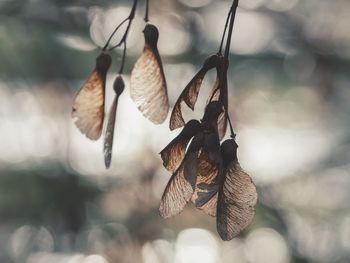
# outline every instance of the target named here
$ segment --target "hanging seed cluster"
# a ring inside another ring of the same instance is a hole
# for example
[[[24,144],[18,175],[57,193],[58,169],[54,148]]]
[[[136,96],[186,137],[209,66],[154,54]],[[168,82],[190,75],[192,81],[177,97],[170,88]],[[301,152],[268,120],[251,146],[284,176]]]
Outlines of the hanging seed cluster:
[[[106,168],[110,168],[112,156],[113,141],[118,101],[120,96],[123,92],[125,85],[122,76],[126,54],[126,43],[127,37],[135,12],[138,1],[135,0],[129,16],[118,25],[103,48],[101,53],[96,60],[96,65],[90,76],[77,93],[73,105],[72,116],[78,129],[91,140],[96,140],[100,138],[104,127],[105,89],[107,71],[110,67],[112,60],[108,52],[122,45],[124,46],[124,50],[121,64],[119,74],[116,78],[113,85],[115,96],[109,111],[104,137],[104,142],[103,147],[105,164]],[[167,116],[169,107],[166,82],[163,68],[157,45],[159,34],[157,27],[151,24],[147,24],[143,30],[145,41],[144,49],[134,66],[131,74],[130,89],[131,98],[135,103],[144,116],[154,123],[159,124],[163,123]],[[118,44],[112,47],[108,48],[110,41],[119,28],[128,21],[126,30],[122,38]],[[147,2],[145,20],[146,23],[148,22],[148,0]]]
[[[172,174],[163,194],[159,210],[162,217],[166,218],[179,214],[184,208],[188,202],[192,202],[195,207],[216,218],[218,233],[223,240],[230,240],[236,236],[250,224],[255,214],[255,208],[257,201],[257,193],[256,188],[249,175],[243,171],[239,163],[237,155],[237,145],[228,110],[228,91],[227,74],[229,63],[229,53],[233,24],[239,0],[234,0],[228,15],[219,51],[206,59],[200,69],[186,86],[175,103],[171,114],[169,126],[171,130],[182,128],[181,132],[160,152],[164,167]],[[75,123],[79,130],[93,141],[101,137],[104,120],[105,83],[107,72],[111,64],[111,57],[106,52],[124,44],[124,52],[119,73],[122,74],[126,51],[126,39],[135,11],[138,0],[135,0],[129,17],[122,22],[111,35],[104,48],[102,54],[97,58],[95,68],[86,82],[81,88],[76,96],[73,107],[72,117],[76,119]],[[130,94],[137,107],[145,117],[156,124],[163,123],[167,116],[169,107],[166,82],[163,68],[157,45],[159,33],[155,25],[147,24],[144,30],[145,45],[141,55],[135,64],[131,73]],[[111,162],[114,130],[118,100],[125,87],[122,76],[118,75],[114,82],[113,88],[115,92],[115,96],[108,114],[108,119],[104,139],[104,154],[106,168],[110,166]],[[182,112],[182,107],[187,106],[194,111],[204,77],[211,70],[215,70],[216,78],[207,101],[203,116],[200,120],[194,120],[185,121]],[[127,29],[119,44],[108,49],[109,42],[121,25],[128,22]],[[223,141],[226,134],[228,123],[230,128],[230,138]],[[145,21],[148,22],[148,1],[146,1],[146,10]],[[226,43],[224,56],[221,51],[226,37]]]
[[[211,56],[205,60],[201,68],[184,89],[177,100],[172,111],[169,125],[171,130],[183,127],[179,135],[170,142],[160,153],[164,166],[172,175],[163,193],[159,210],[162,217],[167,218],[175,215],[181,212],[188,202],[192,202],[196,207],[211,216],[216,217],[217,230],[222,240],[230,240],[236,236],[250,224],[255,214],[255,208],[257,201],[257,193],[256,188],[249,175],[243,171],[238,161],[237,154],[237,145],[228,112],[228,96],[227,73],[229,62],[229,50],[234,18],[238,4],[238,0],[235,0],[230,10],[224,32],[222,43],[225,37],[227,24],[230,23],[229,32],[227,38],[224,57],[221,52],[222,44],[218,53]],[[211,70],[216,70],[216,79],[209,95],[203,116],[201,120],[190,120],[186,123],[182,114],[182,105],[194,110],[204,76]],[[227,123],[230,123],[231,138],[222,142],[227,130]]]

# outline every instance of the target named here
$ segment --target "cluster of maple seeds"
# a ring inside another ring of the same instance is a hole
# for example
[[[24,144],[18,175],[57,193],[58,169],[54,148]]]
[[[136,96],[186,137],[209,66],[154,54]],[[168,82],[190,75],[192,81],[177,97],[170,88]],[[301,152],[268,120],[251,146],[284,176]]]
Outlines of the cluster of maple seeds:
[[[135,0],[129,16],[118,25],[111,35],[102,49],[102,53],[96,58],[96,66],[88,79],[79,90],[75,98],[72,111],[72,116],[78,129],[91,140],[96,140],[101,137],[104,126],[105,90],[106,76],[111,64],[112,60],[108,52],[122,45],[124,49],[119,73],[114,82],[113,87],[115,94],[113,102],[108,113],[108,119],[104,136],[104,157],[106,169],[110,167],[112,155],[114,130],[118,100],[124,89],[125,85],[122,76],[126,54],[126,45],[127,37],[135,12],[139,0]],[[143,31],[145,40],[145,44],[141,55],[136,62],[131,73],[130,86],[130,96],[144,116],[154,123],[157,124],[163,123],[168,113],[169,107],[166,82],[163,68],[157,45],[159,34],[157,27],[148,23],[148,1],[146,1],[146,7],[145,22],[147,23]],[[112,38],[117,31],[125,22],[129,22],[122,38],[118,44],[109,48],[108,47]]]
[[[166,218],[180,213],[189,201],[193,202],[195,206],[211,216],[216,216],[218,233],[223,240],[229,240],[236,236],[250,224],[254,216],[257,199],[256,188],[249,175],[242,170],[237,157],[237,145],[228,112],[228,100],[227,73],[229,62],[229,51],[233,26],[238,0],[234,0],[228,15],[220,47],[219,52],[207,58],[202,67],[185,88],[174,105],[170,120],[170,130],[185,126],[180,134],[167,145],[160,153],[164,166],[172,175],[164,191],[159,209],[162,217]],[[144,31],[145,39],[145,46],[131,73],[130,90],[131,97],[145,117],[157,124],[164,122],[169,108],[166,84],[163,68],[157,47],[158,31],[154,25],[147,24]],[[76,120],[76,125],[88,138],[95,140],[101,137],[104,119],[104,93],[106,75],[111,63],[111,57],[104,52],[112,36],[111,36],[97,60],[95,68],[88,80],[82,87],[75,98],[72,115]],[[210,69],[215,69],[217,74],[216,79],[209,96],[203,117],[200,121],[196,120],[191,120],[185,123],[181,109],[182,101],[193,110],[195,106],[204,77]],[[118,75],[113,86],[116,95],[111,106],[104,139],[104,153],[106,168],[110,166],[112,151],[114,128],[118,99],[124,89],[124,83],[122,77]],[[125,56],[127,32],[133,18],[138,0],[135,0],[130,16],[122,22],[129,21],[126,33],[119,45],[124,44],[124,51],[120,75],[122,72]],[[225,136],[228,122],[232,137],[221,143]],[[221,52],[225,36],[226,40],[225,54]],[[145,21],[148,22],[148,0],[147,2]],[[226,37],[226,30],[229,24],[229,31]]]

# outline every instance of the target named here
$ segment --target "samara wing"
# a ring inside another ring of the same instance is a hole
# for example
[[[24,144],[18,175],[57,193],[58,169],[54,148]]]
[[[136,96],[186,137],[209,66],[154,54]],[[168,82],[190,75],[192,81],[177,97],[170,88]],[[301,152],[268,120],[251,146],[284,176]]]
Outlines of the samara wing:
[[[224,170],[222,180],[222,185],[219,191],[217,209],[217,229],[219,234],[223,240],[230,240],[236,236],[250,224],[255,214],[255,208],[257,201],[257,193],[256,188],[249,175],[243,171],[238,162],[236,152],[237,146],[233,139],[231,139],[224,142],[221,147],[224,161]]]
[[[185,124],[182,114],[181,107],[181,102],[185,102],[188,107],[193,110],[195,106],[202,83],[205,76],[208,71],[213,68],[216,67],[220,60],[220,57],[217,55],[212,55],[206,59],[202,67],[196,74],[192,79],[186,86],[180,95],[175,104],[172,111],[170,119],[170,125],[169,123],[170,131],[181,127]]]
[[[179,135],[175,138],[160,152],[164,167],[170,172],[174,173],[184,159],[186,148],[189,142],[194,135],[199,132],[201,125],[198,120],[190,120],[185,126]]]
[[[161,200],[160,208],[160,212],[161,216],[165,218],[176,215],[181,212],[193,194],[195,187],[196,183],[197,167],[197,160],[199,152],[199,145],[201,144],[202,136],[200,135],[196,135],[191,142],[186,153],[185,157],[179,167],[171,177],[166,187]]]
[[[183,162],[180,166],[170,179],[166,187],[162,197],[159,210],[160,214],[163,218],[167,218],[175,215],[181,212],[187,203],[190,199],[193,193],[193,188],[191,184],[185,177],[185,166],[184,164],[186,160],[185,158]]]
[[[107,71],[111,63],[111,59],[109,55],[105,54],[101,54],[97,59],[96,63],[96,67],[89,77],[87,81],[83,85],[78,92],[74,100],[72,111],[72,116],[78,129],[90,139],[93,140],[97,140],[101,135],[103,126],[104,114],[104,102],[105,86],[105,82]]]
[[[145,44],[143,52],[135,64],[132,70],[130,84],[130,96],[144,116],[154,123],[157,124],[163,123],[168,113],[169,107],[167,91],[167,87],[162,64],[157,47],[158,35],[158,31],[155,26],[148,24],[144,30],[145,40]]]

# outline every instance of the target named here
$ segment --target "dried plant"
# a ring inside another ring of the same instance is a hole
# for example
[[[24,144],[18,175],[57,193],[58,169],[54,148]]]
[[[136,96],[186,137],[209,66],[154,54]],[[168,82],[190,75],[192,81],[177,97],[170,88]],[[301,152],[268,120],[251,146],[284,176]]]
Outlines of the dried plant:
[[[75,98],[72,112],[72,116],[78,129],[91,140],[98,140],[101,136],[104,122],[105,112],[105,85],[107,72],[110,66],[112,61],[111,57],[108,53],[118,47],[123,46],[123,54],[118,76],[116,78],[113,86],[116,94],[110,109],[104,140],[104,155],[106,168],[110,167],[112,155],[114,127],[115,123],[118,100],[124,89],[124,82],[121,75],[123,74],[127,45],[127,37],[137,8],[138,0],[134,0],[130,15],[120,23],[111,34],[96,61],[96,66],[88,79],[80,89]],[[147,0],[144,20],[146,24],[144,31],[145,43],[144,49],[140,57],[137,61],[131,73],[131,83],[130,91],[131,97],[143,115],[156,124],[164,122],[169,108],[166,81],[160,56],[158,51],[157,44],[159,33],[155,25],[148,24],[149,18],[149,1]],[[110,42],[115,34],[126,22],[128,23],[125,31],[119,43],[109,48]]]
[[[163,194],[160,205],[160,215],[165,218],[179,214],[190,200],[196,207],[211,216],[216,216],[218,233],[223,240],[230,240],[236,236],[250,224],[255,214],[255,206],[257,202],[257,195],[256,188],[249,175],[242,170],[238,161],[237,154],[238,146],[235,141],[235,134],[233,130],[228,111],[228,100],[227,73],[229,62],[229,52],[234,21],[239,0],[234,0],[228,15],[222,39],[218,53],[209,57],[198,72],[192,79],[180,95],[173,109],[170,120],[170,130],[185,126],[180,134],[163,149],[160,154],[165,168],[172,174]],[[209,96],[203,117],[200,121],[194,120],[185,123],[181,109],[181,103],[185,102],[188,107],[194,110],[202,82],[207,72],[215,67],[217,76]],[[225,135],[228,121],[230,127],[231,137],[220,144]],[[227,28],[229,28],[226,40],[225,52],[222,56],[222,50]]]

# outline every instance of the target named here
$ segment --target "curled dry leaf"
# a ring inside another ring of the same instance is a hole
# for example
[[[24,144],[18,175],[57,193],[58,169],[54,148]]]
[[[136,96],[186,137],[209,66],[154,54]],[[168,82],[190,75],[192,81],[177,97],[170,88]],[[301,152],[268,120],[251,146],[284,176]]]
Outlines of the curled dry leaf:
[[[130,87],[130,96],[144,116],[154,123],[157,124],[164,122],[168,112],[169,107],[166,82],[162,64],[157,47],[158,36],[159,36],[158,30],[154,25],[148,24],[145,28],[144,32],[145,40],[145,45],[142,54],[135,64],[131,74]]]
[[[108,121],[105,134],[104,143],[104,156],[105,164],[106,168],[109,168],[111,163],[113,144],[114,131],[117,107],[119,97],[122,93],[124,89],[124,82],[121,76],[120,75],[115,79],[113,87],[116,94],[108,114]]]
[[[211,69],[217,67],[218,63],[220,63],[221,59],[220,55],[213,55],[206,59],[202,67],[187,85],[180,95],[173,108],[170,119],[170,130],[174,130],[174,129],[182,127],[185,123],[182,115],[181,108],[181,103],[184,101],[188,107],[193,110],[198,97],[199,91],[203,80],[207,72]]]
[[[255,214],[255,208],[257,201],[257,195],[256,188],[249,175],[243,171],[238,162],[237,157],[237,145],[233,139],[225,141],[222,145],[221,148],[224,165],[223,175],[218,197],[217,214],[217,230],[220,236],[224,240],[230,240],[236,236],[250,224]]]
[[[101,135],[103,126],[104,114],[104,105],[105,85],[106,75],[109,68],[111,64],[111,57],[107,54],[102,53],[97,59],[95,68],[87,80],[80,89],[75,97],[72,112],[72,116],[78,129],[90,139],[93,140],[97,140]]]
[[[175,172],[181,163],[184,158],[187,145],[193,136],[199,132],[201,125],[199,121],[195,120],[190,120],[185,126],[179,135],[175,138],[160,152],[164,167],[170,172],[173,173]]]

